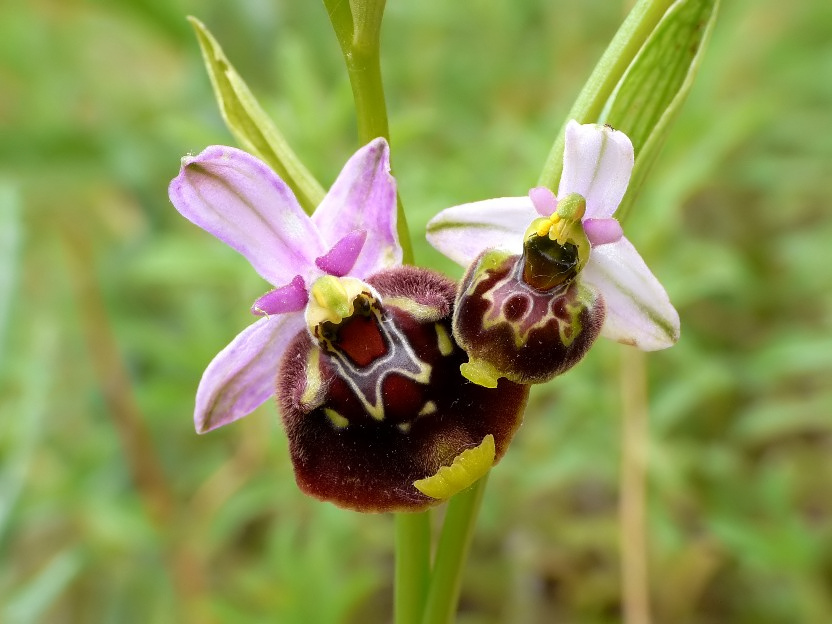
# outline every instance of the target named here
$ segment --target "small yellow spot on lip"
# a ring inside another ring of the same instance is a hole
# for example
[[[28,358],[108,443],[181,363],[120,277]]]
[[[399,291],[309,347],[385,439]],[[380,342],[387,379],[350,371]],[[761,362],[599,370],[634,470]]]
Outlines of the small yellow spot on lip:
[[[440,354],[443,356],[448,356],[452,354],[454,349],[453,343],[447,331],[443,325],[437,323],[435,326]]]
[[[478,446],[465,450],[455,457],[451,466],[443,466],[432,476],[415,481],[413,485],[422,493],[432,498],[443,500],[448,498],[467,488],[475,482],[487,474],[493,465],[496,453],[494,437],[489,433]]]
[[[346,428],[349,424],[349,420],[345,417],[334,410],[330,408],[325,408],[324,412],[327,417],[336,429],[342,429]]]
[[[436,402],[432,401],[427,401],[423,406],[421,410],[419,411],[418,416],[426,416],[435,413],[437,410]]]

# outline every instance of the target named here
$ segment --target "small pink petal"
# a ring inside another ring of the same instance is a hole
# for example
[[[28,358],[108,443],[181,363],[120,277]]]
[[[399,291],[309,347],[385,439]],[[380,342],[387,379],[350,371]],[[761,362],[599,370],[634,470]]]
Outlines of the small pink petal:
[[[351,275],[360,278],[366,277],[384,268],[401,264],[402,250],[398,240],[397,225],[396,183],[390,172],[389,147],[385,139],[377,138],[358,150],[346,164],[324,199],[310,218],[327,244],[332,244],[355,230],[365,230],[368,234],[366,242],[350,270]]]
[[[308,293],[303,278],[297,274],[290,283],[268,292],[256,300],[252,306],[251,313],[257,316],[266,316],[300,311],[305,308],[308,301]]]
[[[587,219],[582,222],[583,227],[588,239],[593,247],[606,244],[614,243],[621,239],[623,235],[623,231],[620,224],[617,219],[611,218],[604,218],[600,219]]]
[[[549,217],[557,210],[557,200],[553,192],[548,187],[534,187],[529,192],[529,196],[535,208],[540,215],[544,217]]]
[[[315,263],[318,268],[331,275],[338,277],[346,276],[354,266],[367,238],[367,230],[353,230],[341,238],[326,254],[316,258]]]

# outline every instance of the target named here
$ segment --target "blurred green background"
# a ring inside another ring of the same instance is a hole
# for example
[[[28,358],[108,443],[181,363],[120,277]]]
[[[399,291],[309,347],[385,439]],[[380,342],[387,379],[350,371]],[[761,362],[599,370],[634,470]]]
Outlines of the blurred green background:
[[[268,404],[239,423],[198,438],[192,427],[193,396],[201,373],[214,354],[251,320],[247,307],[267,287],[239,256],[176,214],[165,192],[183,154],[233,140],[222,125],[186,14],[203,19],[309,167],[327,186],[356,146],[350,87],[321,3],[283,0],[133,0],[5,0],[0,10],[0,617],[6,623],[388,622],[391,609],[392,517],[356,515],[307,499],[296,490],[275,406]],[[694,90],[625,229],[669,291],[682,317],[682,339],[675,348],[647,356],[650,425],[646,557],[654,623],[832,623],[832,171],[832,3],[825,1],[732,0],[725,3]],[[428,248],[421,235],[428,218],[450,204],[524,192],[533,184],[567,109],[626,12],[626,2],[388,0],[383,47],[395,166],[420,261],[457,277],[460,271]],[[640,361],[602,340],[575,370],[534,391],[524,425],[490,483],[462,593],[460,623],[622,622],[620,534],[622,376]]]

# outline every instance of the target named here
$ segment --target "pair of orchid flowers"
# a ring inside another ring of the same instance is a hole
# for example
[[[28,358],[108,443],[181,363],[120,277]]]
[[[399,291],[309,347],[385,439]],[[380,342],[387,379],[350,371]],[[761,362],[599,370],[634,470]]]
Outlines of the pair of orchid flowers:
[[[404,266],[396,228],[396,185],[390,172],[388,143],[379,137],[353,154],[312,217],[305,214],[288,185],[263,162],[238,149],[216,145],[183,160],[181,171],[169,186],[170,199],[183,216],[241,253],[274,288],[254,302],[251,312],[261,318],[241,332],[207,367],[196,394],[195,425],[201,434],[244,417],[275,394],[280,408],[298,486],[307,494],[358,511],[417,511],[444,500],[482,476],[501,458],[522,419],[529,384],[546,381],[575,364],[599,335],[649,351],[671,346],[678,338],[680,320],[667,295],[613,217],[627,187],[634,162],[633,146],[626,135],[609,127],[572,121],[567,126],[563,173],[557,195],[540,186],[525,196],[480,201],[443,210],[428,225],[427,238],[434,247],[468,270],[460,285],[428,269]]]

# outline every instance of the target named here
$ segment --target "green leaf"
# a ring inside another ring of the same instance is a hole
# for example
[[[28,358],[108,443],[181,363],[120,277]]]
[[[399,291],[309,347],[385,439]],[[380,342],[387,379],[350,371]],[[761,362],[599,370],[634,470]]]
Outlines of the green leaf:
[[[243,80],[229,62],[218,43],[204,25],[195,17],[188,17],[196,32],[203,56],[220,108],[221,113],[229,129],[243,148],[267,162],[292,189],[307,213],[311,213],[324,197],[324,190],[291,149],[285,139],[257,101]]]
[[[616,216],[623,220],[666,139],[670,127],[687,96],[701,61],[703,51],[714,25],[720,0],[680,0],[670,8],[630,66],[612,97],[605,121],[628,135],[633,142],[636,158],[630,185]]]

